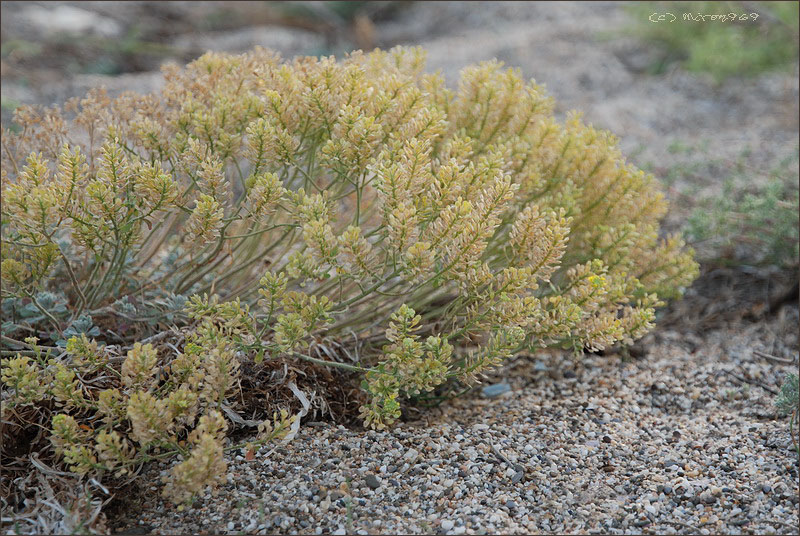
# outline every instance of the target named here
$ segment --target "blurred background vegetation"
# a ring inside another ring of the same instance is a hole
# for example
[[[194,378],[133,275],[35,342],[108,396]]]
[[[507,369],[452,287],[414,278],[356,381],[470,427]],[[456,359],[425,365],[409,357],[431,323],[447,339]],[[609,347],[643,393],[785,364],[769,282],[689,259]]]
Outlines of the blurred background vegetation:
[[[718,83],[731,76],[753,76],[768,70],[790,68],[798,57],[798,28],[800,24],[800,3],[783,1],[756,2],[734,1],[721,1],[682,2],[671,1],[667,2],[634,2],[627,6],[634,22],[627,28],[627,32],[661,47],[661,52],[650,65],[648,70],[652,74],[662,74],[671,63],[678,62],[689,71],[710,73]],[[689,22],[684,20],[685,14],[694,15],[732,14],[748,16],[748,20],[702,20]],[[670,13],[677,17],[677,21],[651,22],[649,16],[655,13]],[[751,13],[756,13],[755,21],[749,18]]]

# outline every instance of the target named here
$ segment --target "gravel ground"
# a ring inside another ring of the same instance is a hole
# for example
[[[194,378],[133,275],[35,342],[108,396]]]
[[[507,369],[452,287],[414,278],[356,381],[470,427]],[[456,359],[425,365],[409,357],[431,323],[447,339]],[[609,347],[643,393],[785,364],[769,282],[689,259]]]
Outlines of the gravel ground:
[[[140,489],[139,497],[147,497],[137,514],[116,520],[122,530],[158,533],[262,533],[337,534],[422,533],[439,534],[523,533],[796,534],[798,523],[798,459],[789,435],[787,418],[776,419],[773,393],[787,369],[764,363],[751,350],[770,350],[784,356],[797,346],[798,307],[789,305],[768,322],[710,332],[702,339],[666,329],[651,336],[644,359],[588,355],[578,361],[557,353],[517,359],[486,383],[505,393],[489,397],[480,389],[382,433],[322,423],[306,423],[293,441],[272,451],[264,447],[251,462],[235,451],[228,456],[228,484],[203,495],[193,507],[182,513],[155,497],[161,486]],[[172,463],[149,468],[142,482],[153,482],[167,472]]]

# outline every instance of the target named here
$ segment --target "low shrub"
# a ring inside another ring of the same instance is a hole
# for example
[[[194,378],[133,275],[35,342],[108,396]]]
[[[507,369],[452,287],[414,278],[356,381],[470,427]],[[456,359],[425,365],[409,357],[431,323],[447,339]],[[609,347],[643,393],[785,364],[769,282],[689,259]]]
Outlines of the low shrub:
[[[573,113],[564,125],[552,118],[553,101],[536,85],[494,60],[464,69],[457,90],[448,89],[439,74],[423,74],[424,53],[416,48],[332,58],[301,58],[285,62],[264,49],[238,56],[208,53],[185,68],[167,67],[161,94],[108,96],[98,90],[60,110],[22,107],[14,112],[19,133],[5,132],[2,151],[3,323],[3,419],[17,432],[46,415],[52,449],[73,472],[96,474],[124,471],[151,458],[181,454],[165,492],[180,503],[223,474],[223,440],[241,364],[304,361],[361,374],[367,398],[360,411],[366,425],[382,428],[399,418],[401,400],[457,381],[469,383],[516,353],[546,346],[596,350],[639,338],[653,326],[654,308],[693,281],[698,269],[679,236],[659,237],[659,223],[668,206],[654,179],[623,160],[612,135],[586,125]],[[263,441],[296,431],[297,417],[284,412],[261,425]],[[346,361],[324,341],[358,341],[359,358]],[[168,346],[150,344],[173,326],[180,337]]]
[[[726,179],[719,195],[697,198],[693,200],[695,207],[688,218],[685,232],[688,239],[694,243],[702,242],[711,262],[736,265],[773,265],[785,269],[795,270],[800,262],[800,193],[797,169],[798,155],[796,150],[794,155],[767,177],[756,177],[749,173],[736,174]]]

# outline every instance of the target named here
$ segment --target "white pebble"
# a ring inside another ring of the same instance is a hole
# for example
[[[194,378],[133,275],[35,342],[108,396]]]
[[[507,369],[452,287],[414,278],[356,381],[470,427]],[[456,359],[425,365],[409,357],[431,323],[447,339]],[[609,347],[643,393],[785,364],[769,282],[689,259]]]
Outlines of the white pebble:
[[[449,531],[453,529],[454,525],[454,522],[450,520],[443,520],[441,524],[441,528],[445,531]]]

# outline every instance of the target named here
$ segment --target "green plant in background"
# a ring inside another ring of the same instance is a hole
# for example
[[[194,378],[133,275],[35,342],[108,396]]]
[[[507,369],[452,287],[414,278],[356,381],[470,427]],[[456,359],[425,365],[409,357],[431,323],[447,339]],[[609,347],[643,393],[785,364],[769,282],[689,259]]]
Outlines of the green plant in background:
[[[56,34],[43,43],[35,43],[20,39],[14,39],[3,42],[0,52],[0,57],[18,62],[36,63],[38,59],[46,58],[48,62],[53,60],[51,52],[53,48],[66,48],[76,51],[68,64],[63,66],[69,71],[76,73],[109,74],[118,74],[126,70],[141,70],[143,64],[153,63],[167,56],[183,53],[171,45],[151,41],[141,27],[133,25],[124,35],[112,38],[90,35]]]
[[[718,82],[730,76],[750,76],[772,69],[790,68],[798,62],[798,2],[702,2],[652,2],[630,3],[628,9],[635,23],[628,31],[643,39],[663,47],[664,52],[661,58],[650,67],[651,74],[660,74],[670,62],[679,61],[690,71],[710,73]],[[737,20],[683,20],[686,14],[691,16],[737,14]],[[649,19],[654,14],[672,13],[677,19],[671,22],[671,17],[659,22],[653,22]],[[738,20],[740,15],[748,15],[748,20]],[[755,20],[749,16],[752,12],[757,14]]]
[[[42,53],[44,47],[40,44],[22,39],[12,39],[4,42],[0,46],[0,58],[1,56],[4,60],[13,54],[18,58],[29,59],[34,58]]]
[[[304,360],[361,374],[368,401],[360,408],[366,424],[380,429],[398,419],[402,400],[452,382],[470,383],[520,351],[552,346],[581,351],[631,343],[653,327],[654,309],[667,298],[679,295],[697,274],[697,266],[678,235],[659,239],[659,223],[668,206],[653,177],[626,163],[612,135],[583,124],[575,114],[562,125],[553,118],[553,102],[539,87],[494,60],[464,69],[458,89],[448,90],[441,75],[423,74],[424,51],[403,48],[335,58],[300,58],[286,62],[262,49],[241,56],[208,53],[183,70],[167,67],[165,88],[157,95],[125,94],[113,100],[98,90],[68,106],[69,120],[58,110],[16,109],[20,134],[4,133],[2,159],[2,248],[4,370],[4,421],[20,428],[45,415],[55,453],[75,472],[96,474],[124,469],[155,455],[183,454],[165,492],[182,502],[223,473],[224,412],[243,363]],[[322,341],[354,338],[364,345],[359,363],[320,358]],[[150,344],[174,324],[184,344],[160,349]],[[262,425],[265,440],[273,437],[297,418],[286,415]],[[109,358],[111,344],[128,352],[121,360]]]
[[[794,156],[788,159],[764,182],[751,181],[747,174],[734,175],[725,181],[721,194],[699,200],[688,220],[686,228],[687,238],[693,243],[704,242],[708,250],[717,252],[716,260],[733,264],[765,265],[770,264],[785,268],[796,267],[800,261],[800,231],[798,221],[800,214],[800,198],[797,169],[798,157],[796,151]]]
[[[779,412],[785,415],[790,414],[790,432],[791,438],[800,457],[800,444],[795,437],[795,429],[800,423],[800,390],[798,374],[794,373],[788,373],[785,378],[779,394],[775,400],[775,404]]]

